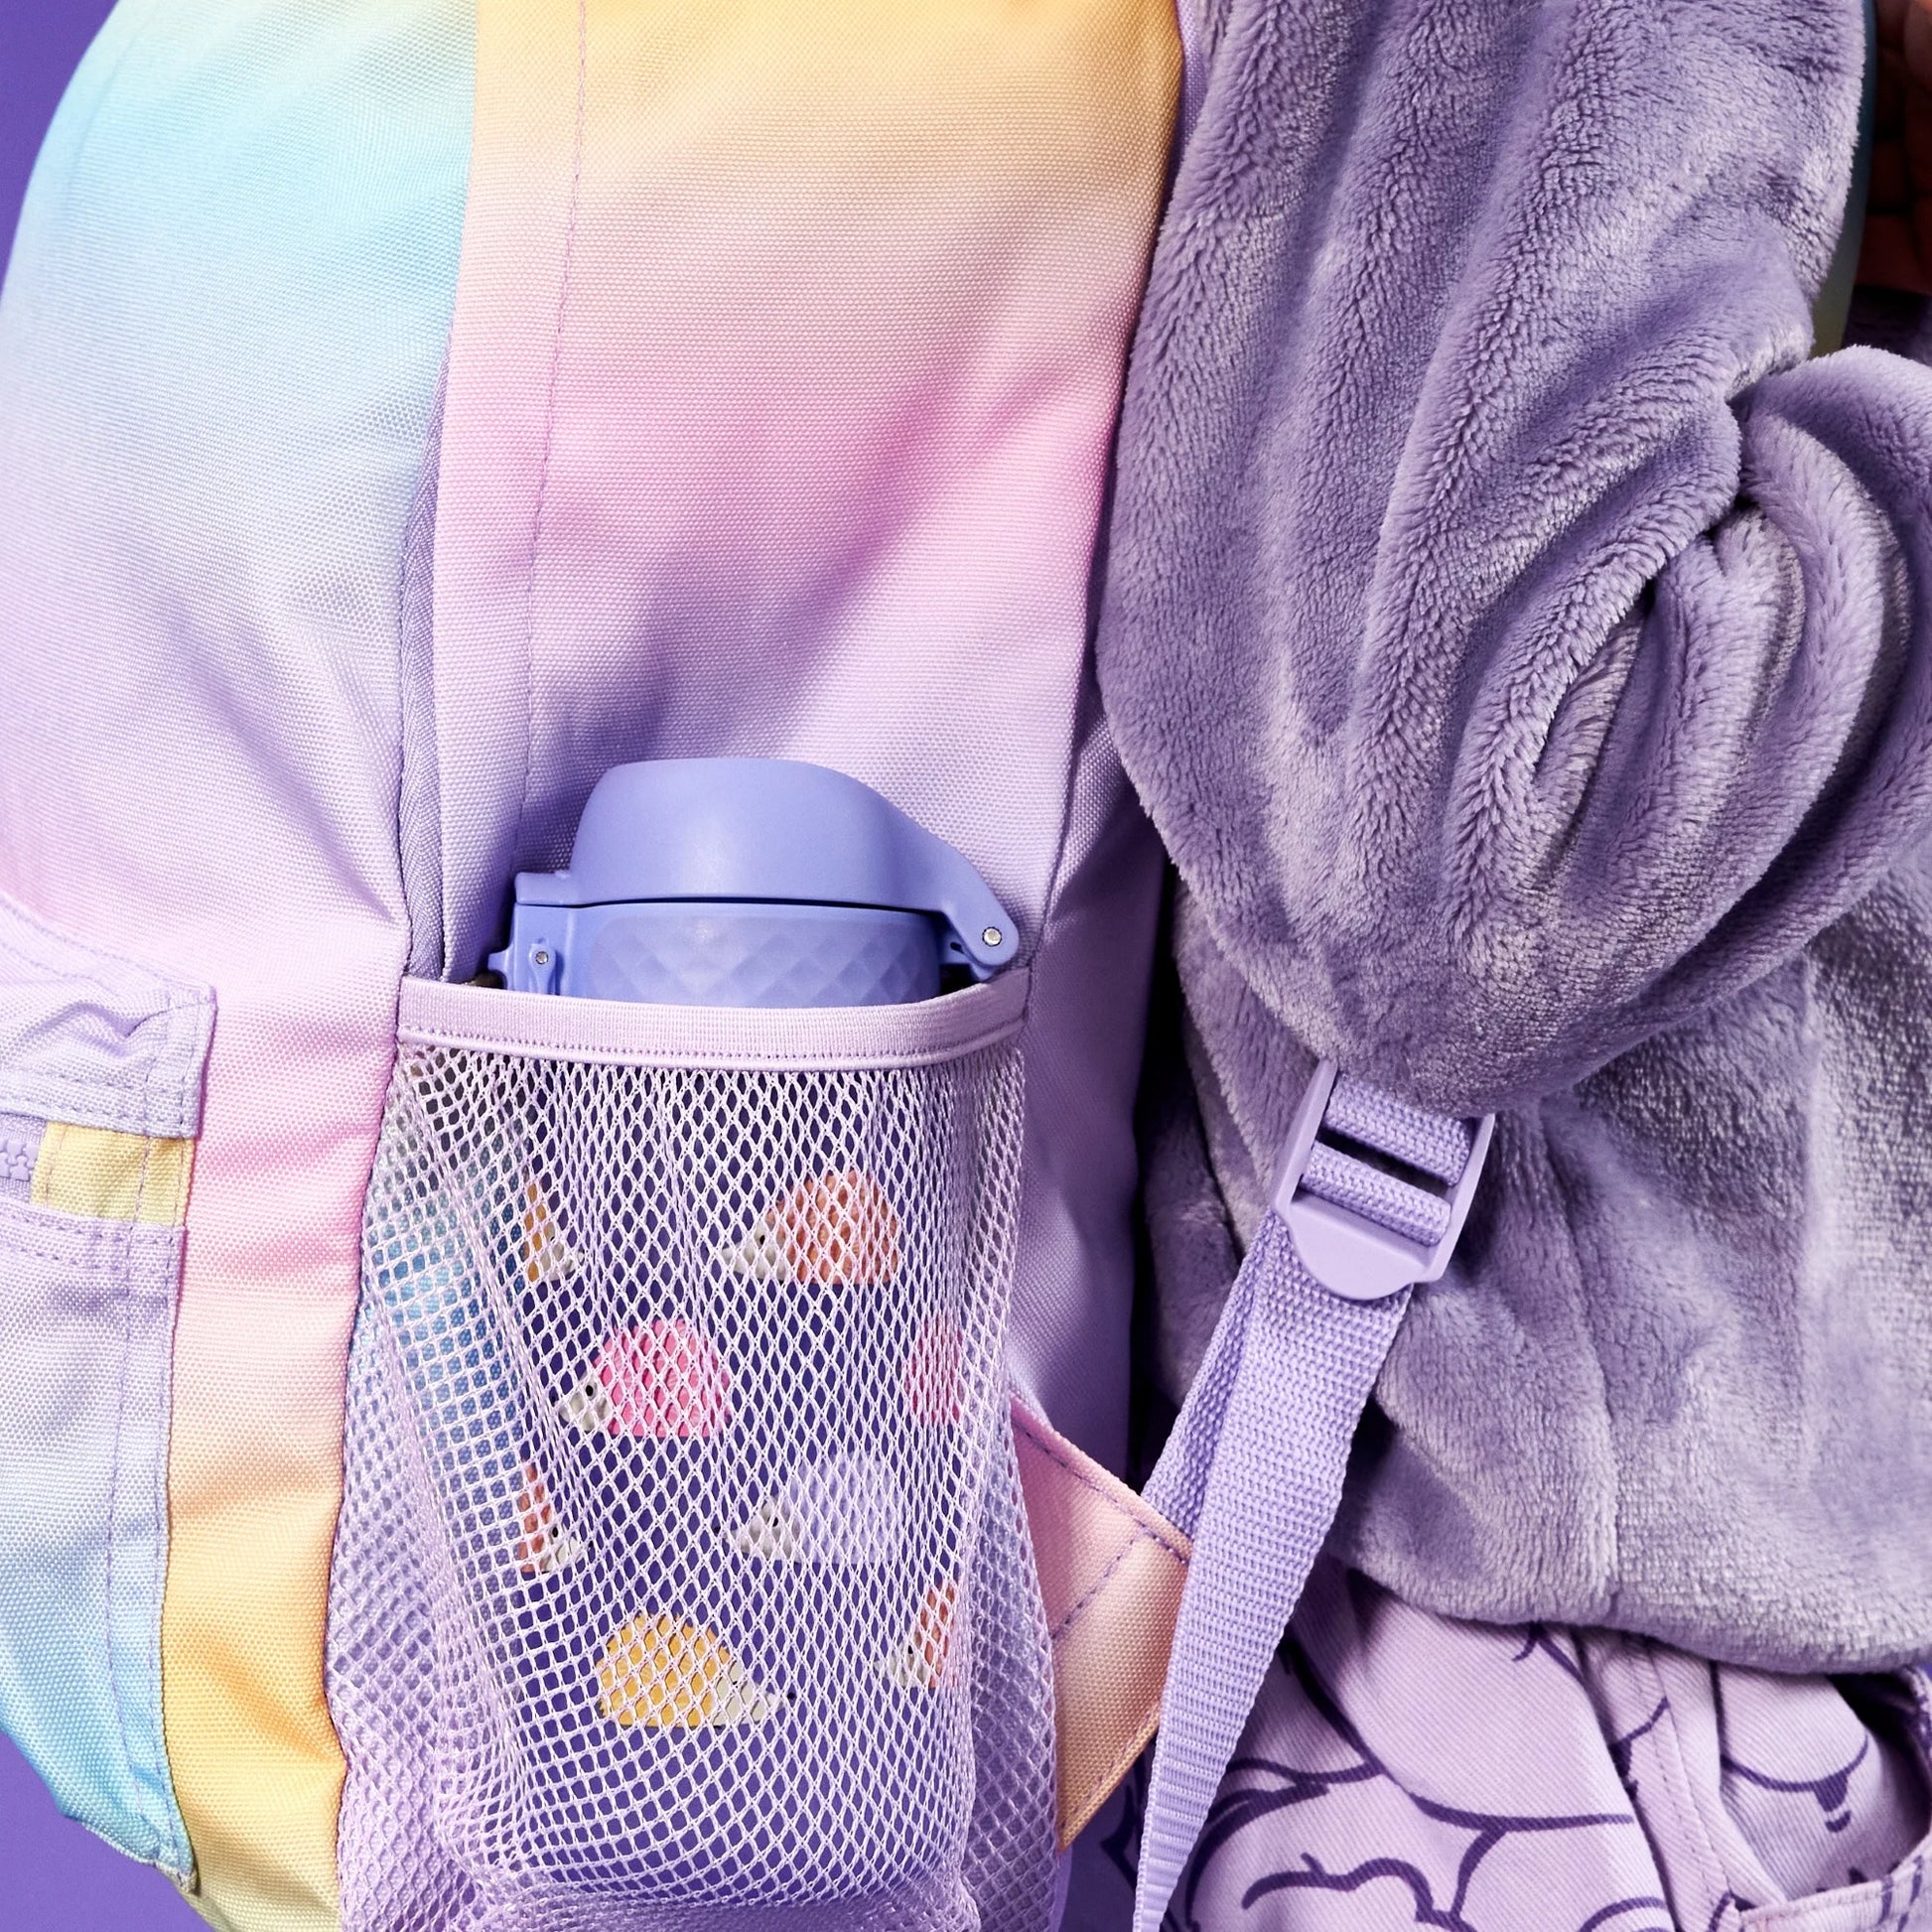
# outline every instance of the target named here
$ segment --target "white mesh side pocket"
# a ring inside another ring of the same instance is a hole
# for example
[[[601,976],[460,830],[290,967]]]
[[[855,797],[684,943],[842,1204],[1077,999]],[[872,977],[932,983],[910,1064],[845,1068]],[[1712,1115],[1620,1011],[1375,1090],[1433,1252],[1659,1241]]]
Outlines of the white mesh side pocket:
[[[1001,1036],[895,1064],[725,1064],[715,1049],[598,1059],[432,1039],[404,1040],[369,1194],[344,1528],[339,1546],[331,1692],[351,1763],[342,1847],[350,1932],[417,1923],[403,1897],[441,1899],[439,1923],[601,1928],[717,1925],[737,1907],[761,1924],[1035,1926],[1045,1913],[1053,1827],[1049,1664],[1010,1469],[1003,1335],[1012,1271],[1022,1128],[1018,1049]]]

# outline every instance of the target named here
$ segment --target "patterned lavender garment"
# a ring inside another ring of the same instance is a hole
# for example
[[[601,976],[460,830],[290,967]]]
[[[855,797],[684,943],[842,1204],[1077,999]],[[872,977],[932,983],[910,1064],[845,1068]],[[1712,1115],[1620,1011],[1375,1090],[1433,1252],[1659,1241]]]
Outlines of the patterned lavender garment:
[[[1539,1626],[1503,1628],[1450,1621],[1411,1607],[1360,1576],[1318,1565],[1166,1923],[1175,1932],[1872,1932],[1932,1925],[1927,1843],[1932,1698],[1922,1672],[1845,1679],[1784,1677],[1703,1661],[1639,1637]],[[1120,1932],[1128,1923],[1144,1764],[1118,1803],[1075,1852],[1064,1932]]]

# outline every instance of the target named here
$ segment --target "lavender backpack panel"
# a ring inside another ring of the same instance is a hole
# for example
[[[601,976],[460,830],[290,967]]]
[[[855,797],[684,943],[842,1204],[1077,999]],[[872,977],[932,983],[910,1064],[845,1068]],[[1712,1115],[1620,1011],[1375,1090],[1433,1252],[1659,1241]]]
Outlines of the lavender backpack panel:
[[[1209,9],[1199,109],[1158,249],[1128,391],[1098,670],[1123,758],[1182,874],[1178,945],[1206,1160],[1156,1174],[1169,1333],[1183,1371],[1225,1277],[1200,1229],[1221,1194],[1243,1239],[1315,1052],[1443,1112],[1510,1109],[1457,1269],[1412,1312],[1379,1388],[1383,1423],[1362,1443],[1342,1548],[1407,1598],[1461,1615],[1618,1623],[1725,1657],[1793,1668],[1892,1663],[1932,1647],[1932,1369],[1920,1301],[1932,1261],[1932,1009],[1922,963],[1932,952],[1932,372],[1863,347],[1810,359],[1810,311],[1845,209],[1861,88],[1863,8],[1520,1],[1488,7],[1235,0]]]

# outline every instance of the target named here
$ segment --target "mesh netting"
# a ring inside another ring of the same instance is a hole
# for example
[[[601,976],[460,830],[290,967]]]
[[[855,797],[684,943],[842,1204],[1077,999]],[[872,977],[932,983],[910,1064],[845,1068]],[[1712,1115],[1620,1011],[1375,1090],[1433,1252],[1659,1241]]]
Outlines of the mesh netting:
[[[1039,1926],[1049,1909],[1053,1804],[1048,1652],[1012,1470],[1002,1342],[1015,1237],[1021,1122],[1017,1053],[1001,1045],[928,1067],[789,1072],[601,1065],[459,1048],[406,1047],[371,1183],[332,1622],[331,1695],[350,1765],[341,1839],[347,1932],[456,1927],[683,1928],[737,1907],[750,1921],[855,1927]]]

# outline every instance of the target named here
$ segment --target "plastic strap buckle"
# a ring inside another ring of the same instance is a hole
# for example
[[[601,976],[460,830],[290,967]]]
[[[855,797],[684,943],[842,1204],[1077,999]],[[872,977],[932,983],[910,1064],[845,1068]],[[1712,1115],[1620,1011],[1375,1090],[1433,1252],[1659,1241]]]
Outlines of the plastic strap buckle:
[[[1442,1277],[1455,1246],[1479,1180],[1493,1129],[1494,1115],[1473,1122],[1427,1114],[1339,1071],[1335,1062],[1319,1063],[1302,1101],[1277,1177],[1272,1205],[1287,1225],[1300,1258],[1312,1277],[1336,1296],[1355,1302],[1377,1301]]]

